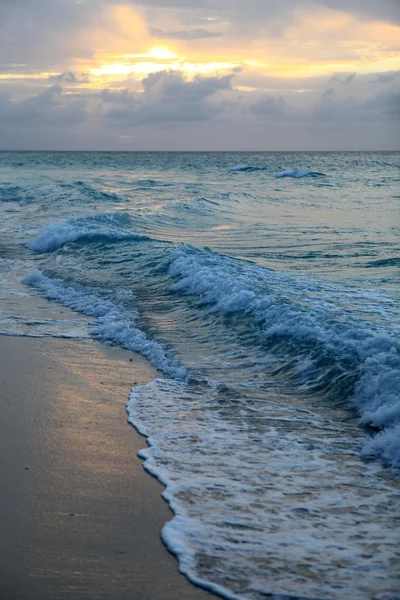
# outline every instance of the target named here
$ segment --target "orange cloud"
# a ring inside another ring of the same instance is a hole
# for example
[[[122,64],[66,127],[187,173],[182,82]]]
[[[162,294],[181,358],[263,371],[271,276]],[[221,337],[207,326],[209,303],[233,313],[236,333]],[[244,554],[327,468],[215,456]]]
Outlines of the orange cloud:
[[[164,70],[180,70],[189,78],[199,74],[225,73],[241,65],[255,77],[266,75],[285,78],[325,75],[342,71],[362,73],[379,72],[400,69],[400,28],[392,24],[380,22],[362,21],[347,13],[321,8],[310,13],[298,12],[295,20],[282,31],[280,36],[264,35],[259,28],[257,39],[241,38],[226,29],[223,37],[212,38],[194,43],[189,41],[158,39],[153,35],[144,15],[138,8],[131,5],[122,4],[103,9],[87,27],[77,41],[77,47],[88,49],[63,68],[80,73],[89,73],[89,83],[82,82],[81,87],[99,88],[108,86],[121,87],[132,86],[140,89],[139,81],[149,73]],[[3,74],[1,78],[47,78],[49,73]],[[236,81],[240,88],[240,74]],[[174,28],[172,20],[168,27]]]

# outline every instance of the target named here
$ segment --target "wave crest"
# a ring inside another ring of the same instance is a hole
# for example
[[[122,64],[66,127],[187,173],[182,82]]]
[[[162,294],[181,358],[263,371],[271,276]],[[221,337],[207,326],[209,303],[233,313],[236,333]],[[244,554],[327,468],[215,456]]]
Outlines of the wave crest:
[[[276,374],[284,374],[302,389],[326,394],[330,397],[346,399],[358,412],[363,424],[390,430],[400,422],[400,341],[387,332],[377,329],[369,321],[359,321],[350,317],[335,303],[328,303],[317,295],[312,295],[309,291],[313,286],[312,282],[296,281],[294,277],[253,266],[188,246],[182,246],[171,255],[169,262],[169,273],[176,279],[170,290],[175,292],[198,297],[198,306],[208,307],[211,312],[243,314],[251,318],[256,327],[259,342],[265,350],[277,359]],[[393,452],[387,452],[386,457],[393,464],[400,463],[400,445],[391,445]]]
[[[139,327],[139,314],[132,304],[135,296],[129,290],[121,289],[117,291],[116,298],[110,297],[110,290],[99,288],[88,288],[80,284],[66,281],[62,279],[49,277],[40,270],[36,270],[25,278],[23,283],[39,289],[44,297],[57,302],[76,311],[95,318],[91,332],[94,337],[116,344],[128,350],[140,353],[146,358],[158,369],[178,380],[184,380],[187,376],[186,370],[170,357],[168,351],[158,342],[150,338]],[[129,303],[129,309],[124,307],[124,301]]]
[[[324,173],[314,171],[306,169],[293,169],[291,170],[285,170],[276,174],[275,177],[278,178],[282,178],[289,177],[293,178],[314,177],[325,176]]]
[[[29,203],[33,200],[29,187],[27,186],[8,184],[0,184],[0,203],[17,203],[21,206],[24,206]]]
[[[106,238],[108,241],[132,239],[147,239],[147,237],[137,232],[132,226],[131,219],[127,213],[102,213],[76,219],[70,219],[64,222],[60,223],[51,224],[44,228],[38,236],[26,244],[28,248],[39,253],[55,251],[68,243],[80,240],[87,240],[92,241]]]

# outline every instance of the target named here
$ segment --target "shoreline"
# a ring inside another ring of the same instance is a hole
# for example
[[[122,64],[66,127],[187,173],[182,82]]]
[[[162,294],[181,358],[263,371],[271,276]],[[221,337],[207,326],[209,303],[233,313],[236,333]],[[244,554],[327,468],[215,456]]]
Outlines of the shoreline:
[[[125,404],[133,384],[146,384],[159,374],[142,356],[91,341],[19,337],[0,335],[0,374],[2,417],[0,424],[0,477],[3,482],[0,509],[0,563],[0,596],[2,600],[103,600],[107,599],[162,600],[198,600],[216,598],[213,594],[192,585],[178,570],[176,558],[169,553],[160,539],[161,527],[174,516],[161,496],[163,486],[145,471],[136,453],[146,446],[145,439],[127,423]]]

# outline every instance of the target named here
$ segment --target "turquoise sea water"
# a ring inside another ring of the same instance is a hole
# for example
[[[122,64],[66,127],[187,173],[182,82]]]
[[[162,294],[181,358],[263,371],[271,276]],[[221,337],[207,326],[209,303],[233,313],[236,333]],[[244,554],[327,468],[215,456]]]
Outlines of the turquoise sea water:
[[[5,153],[0,153],[0,332],[13,335],[92,337],[142,353],[160,370],[160,378],[146,386],[134,386],[127,407],[130,422],[147,437],[150,447],[142,452],[146,468],[166,485],[165,496],[177,516],[161,531],[166,544],[178,557],[181,569],[191,580],[227,598],[260,600],[276,593],[288,598],[342,598],[387,600],[400,597],[398,534],[393,525],[398,518],[400,450],[400,312],[399,308],[400,222],[400,153]],[[35,303],[38,295],[73,309],[78,317],[53,320],[41,318]]]

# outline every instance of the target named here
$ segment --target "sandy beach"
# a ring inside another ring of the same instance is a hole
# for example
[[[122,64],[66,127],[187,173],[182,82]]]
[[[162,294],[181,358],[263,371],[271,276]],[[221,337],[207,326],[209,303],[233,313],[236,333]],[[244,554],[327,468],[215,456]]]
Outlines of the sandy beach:
[[[0,425],[0,477],[1,485],[0,536],[0,600],[49,600],[69,598],[73,600],[126,599],[138,600],[175,599],[198,600],[215,596],[194,587],[178,572],[177,561],[167,552],[159,537],[160,529],[171,517],[171,512],[161,497],[162,486],[143,470],[137,451],[145,446],[145,440],[126,422],[125,403],[132,384],[150,382],[158,373],[137,355],[91,342],[43,338],[39,339],[0,336],[0,374],[2,414]]]

